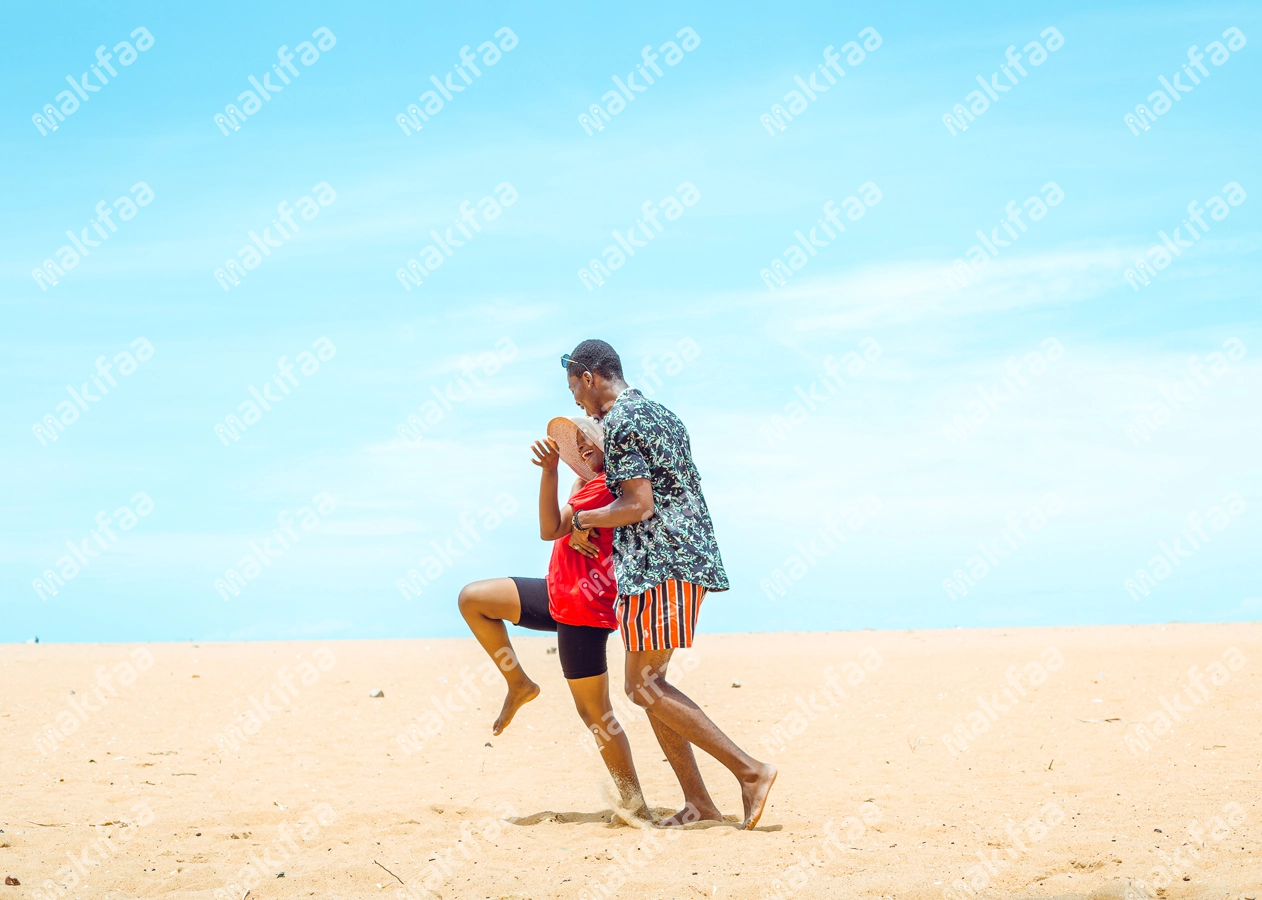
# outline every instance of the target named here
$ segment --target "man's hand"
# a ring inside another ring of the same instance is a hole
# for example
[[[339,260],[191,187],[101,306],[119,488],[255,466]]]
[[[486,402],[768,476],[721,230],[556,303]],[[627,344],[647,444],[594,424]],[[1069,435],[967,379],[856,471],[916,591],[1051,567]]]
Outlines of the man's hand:
[[[596,530],[592,528],[585,529],[572,529],[570,538],[569,546],[587,558],[597,558],[599,554],[599,549],[592,541],[596,535]]]
[[[553,438],[549,437],[542,441],[537,441],[533,444],[532,449],[535,458],[530,461],[536,465],[550,472],[554,472],[558,469],[559,457],[559,448]]]

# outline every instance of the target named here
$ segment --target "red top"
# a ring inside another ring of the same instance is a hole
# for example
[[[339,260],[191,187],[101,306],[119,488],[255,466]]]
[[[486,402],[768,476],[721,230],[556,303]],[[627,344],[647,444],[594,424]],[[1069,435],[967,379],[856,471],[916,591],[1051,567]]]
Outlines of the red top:
[[[617,592],[612,563],[613,528],[597,528],[593,542],[600,549],[598,558],[588,558],[569,546],[569,533],[554,542],[547,577],[550,613],[554,620],[570,625],[615,629],[617,625],[613,610]],[[586,484],[570,498],[569,504],[576,511],[601,508],[615,502],[607,486],[605,476],[602,472]]]

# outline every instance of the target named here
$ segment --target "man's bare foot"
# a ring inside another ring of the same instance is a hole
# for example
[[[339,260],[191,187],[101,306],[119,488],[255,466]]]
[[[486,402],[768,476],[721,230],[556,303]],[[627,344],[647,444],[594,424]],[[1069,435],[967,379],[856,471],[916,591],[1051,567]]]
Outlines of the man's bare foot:
[[[685,807],[672,816],[657,823],[661,827],[676,827],[692,824],[701,821],[723,821],[722,812],[712,805],[704,809],[700,808],[690,801]]]
[[[538,696],[540,689],[537,684],[530,681],[526,687],[519,689],[510,688],[506,696],[500,713],[493,726],[493,735],[498,736],[510,723],[518,709]]]
[[[745,814],[743,826],[744,830],[750,830],[754,828],[762,815],[772,786],[776,779],[778,773],[775,767],[769,764],[762,764],[756,772],[755,776],[748,781],[742,783],[742,798]]]

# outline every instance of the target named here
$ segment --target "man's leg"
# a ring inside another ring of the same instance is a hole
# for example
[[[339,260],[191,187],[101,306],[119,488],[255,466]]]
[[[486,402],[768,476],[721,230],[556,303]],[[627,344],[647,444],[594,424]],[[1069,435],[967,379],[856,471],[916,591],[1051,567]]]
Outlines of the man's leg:
[[[691,744],[655,717],[649,714],[648,719],[659,742],[684,792],[684,807],[674,815],[658,823],[664,826],[671,826],[701,821],[723,821],[722,813],[709,795],[696,762]]]
[[[458,602],[460,611],[478,642],[497,664],[508,685],[508,691],[501,711],[493,726],[493,734],[498,735],[506,728],[519,708],[536,697],[540,691],[539,686],[526,676],[511,645],[504,620],[517,624],[521,615],[520,600],[516,583],[508,577],[475,582],[465,586],[460,592]]]
[[[681,786],[684,796],[684,808],[659,824],[666,825],[677,825],[685,821],[722,821],[722,814],[709,794],[697,765],[691,744],[657,718],[650,714],[648,718],[657,739]],[[628,654],[625,682],[629,696],[632,689],[630,654]],[[662,669],[663,676],[673,650],[655,651],[663,656]],[[644,697],[631,699],[639,705],[644,705]],[[649,698],[656,697],[651,688],[646,688]]]
[[[745,828],[752,828],[762,814],[768,795],[777,773],[775,767],[753,759],[728,738],[693,701],[664,679],[672,650],[627,651],[626,658],[625,687],[628,697],[647,712],[662,745],[687,795],[688,788],[684,778],[702,781],[690,748],[685,758],[676,742],[662,740],[662,730],[673,732],[677,738],[700,747],[729,769],[741,784]]]
[[[620,795],[623,809],[635,819],[649,820],[649,814],[635,768],[628,739],[615,716],[608,693],[608,673],[584,678],[567,679],[578,713],[595,738],[603,760],[613,779]]]

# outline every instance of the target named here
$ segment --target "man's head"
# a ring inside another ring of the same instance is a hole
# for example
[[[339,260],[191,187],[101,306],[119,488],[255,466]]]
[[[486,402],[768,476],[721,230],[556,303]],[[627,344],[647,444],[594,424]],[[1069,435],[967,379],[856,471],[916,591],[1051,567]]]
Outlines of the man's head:
[[[600,419],[626,386],[620,359],[617,353],[607,342],[592,339],[583,341],[569,354],[564,357],[568,383],[577,405],[593,418]]]

